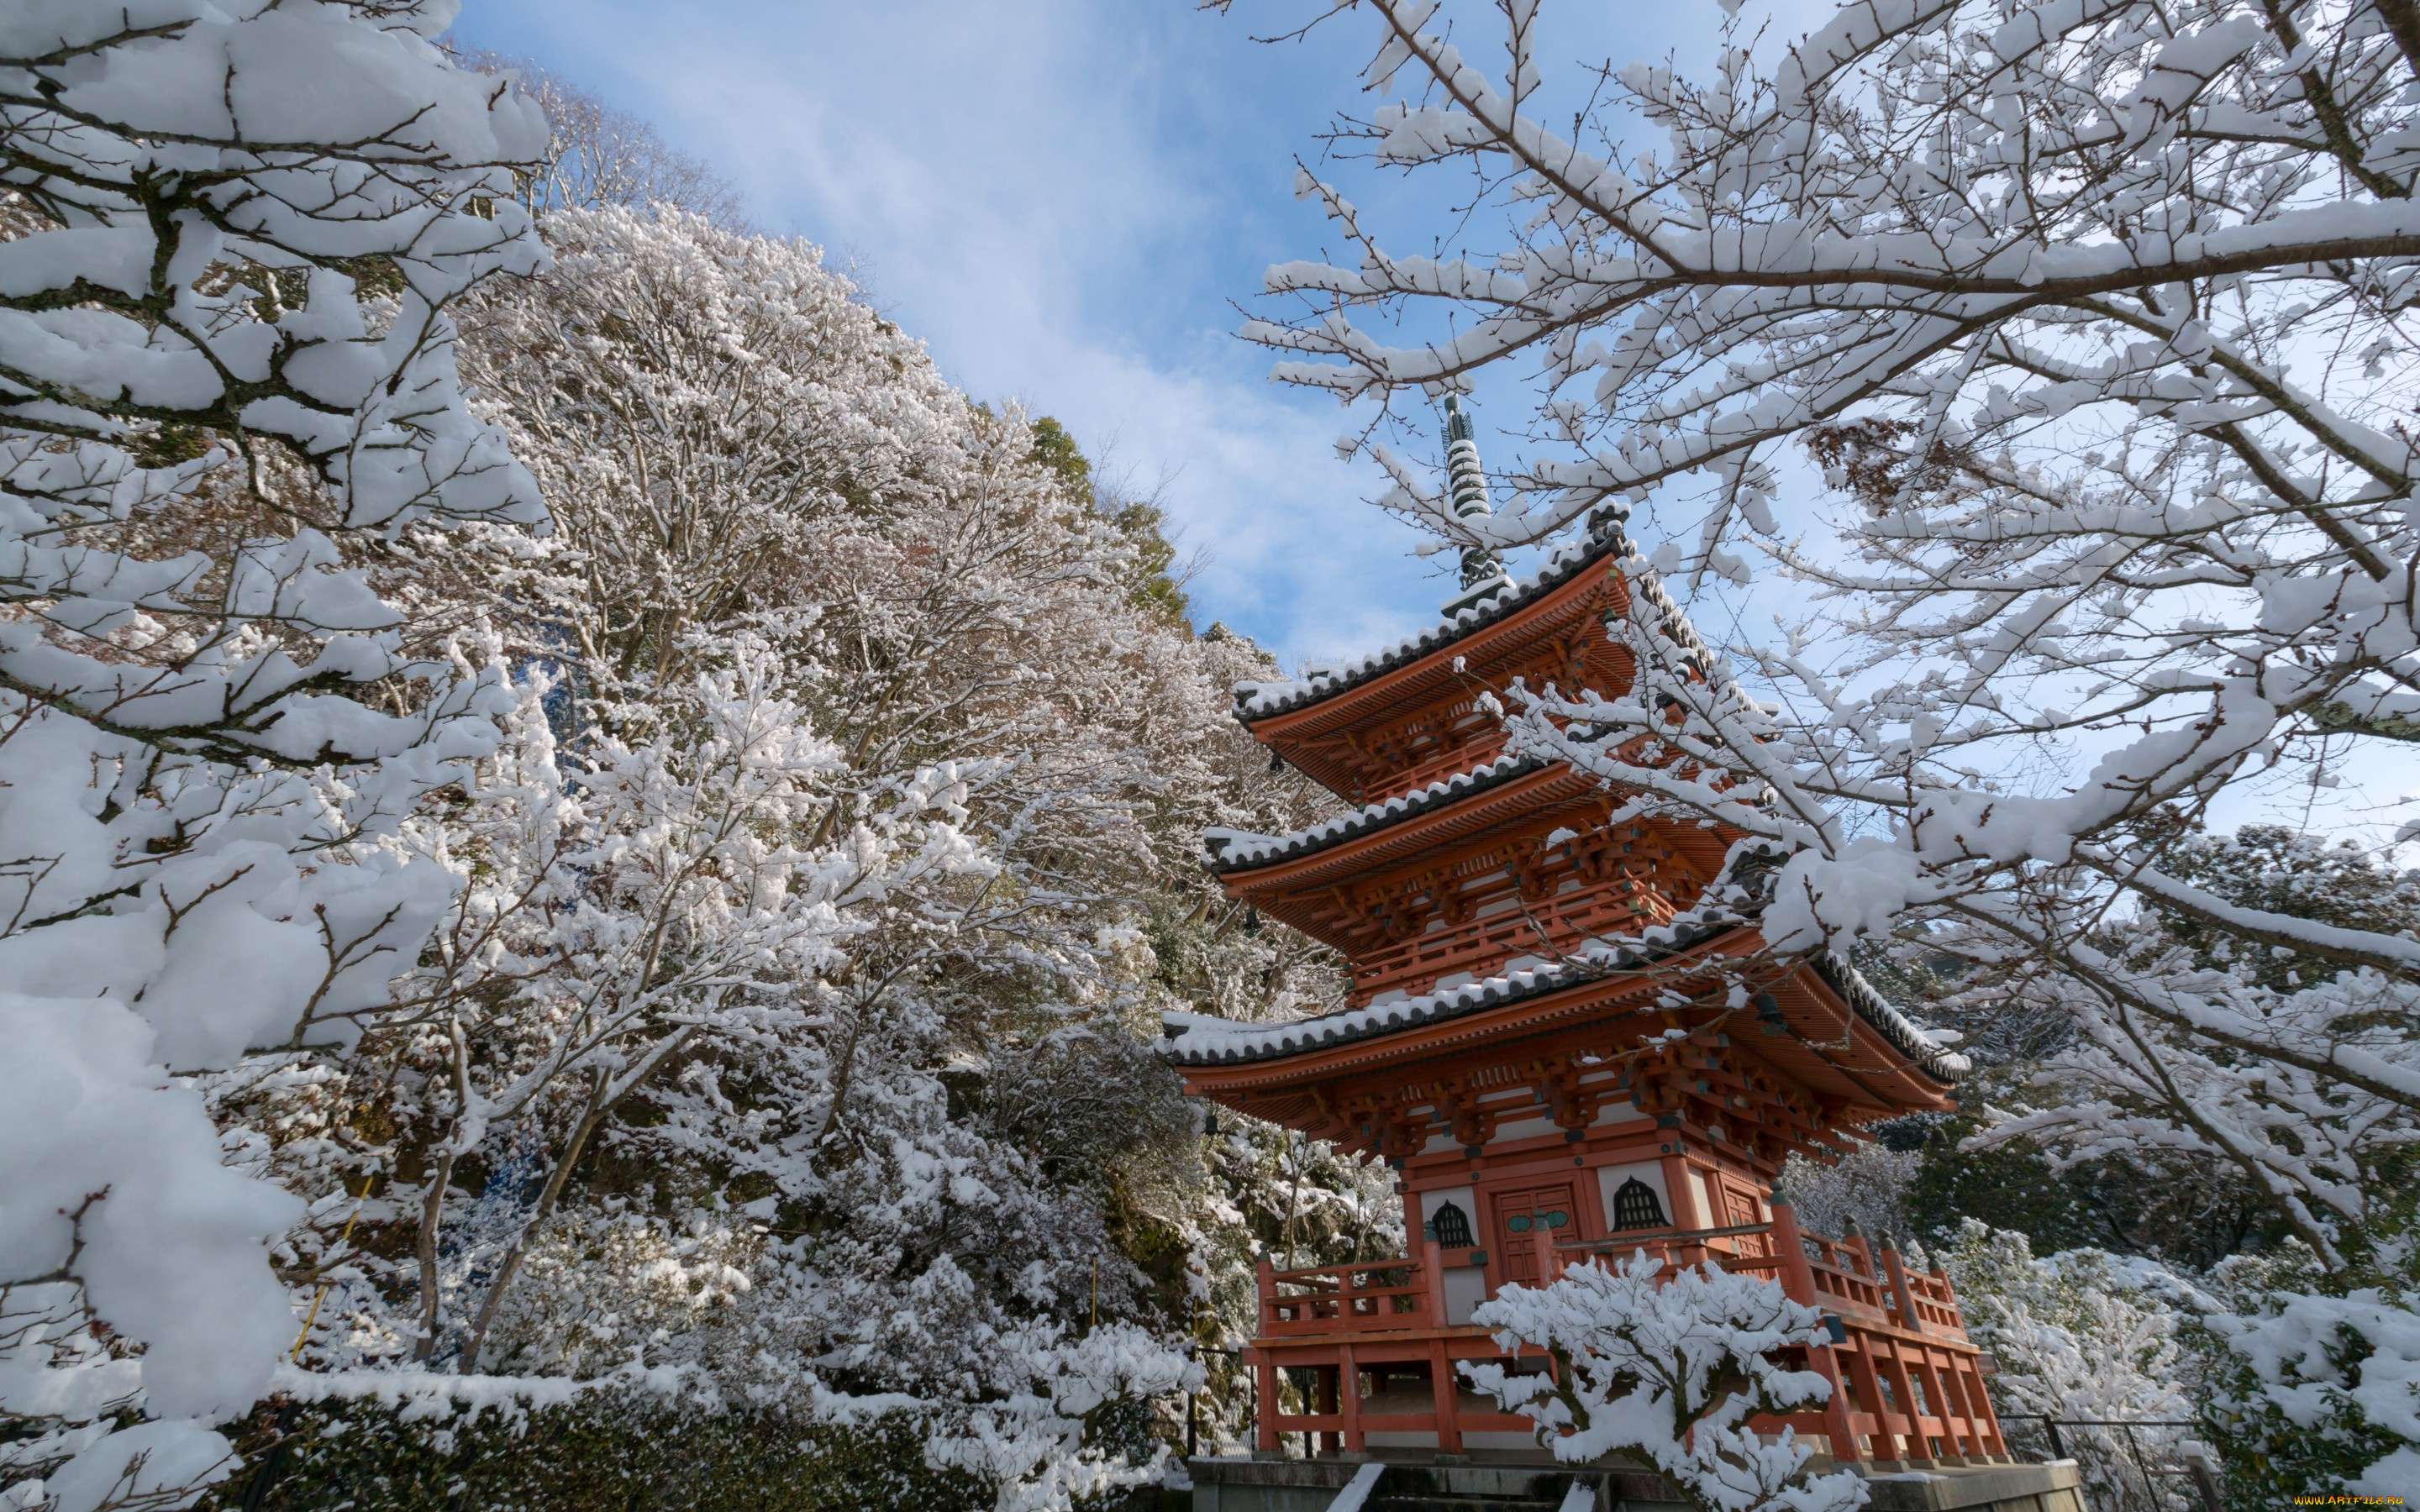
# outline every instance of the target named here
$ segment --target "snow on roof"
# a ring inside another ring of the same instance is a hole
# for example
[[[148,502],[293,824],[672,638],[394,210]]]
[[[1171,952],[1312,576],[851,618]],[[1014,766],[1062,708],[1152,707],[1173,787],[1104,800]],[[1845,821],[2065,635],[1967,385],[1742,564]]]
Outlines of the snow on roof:
[[[1212,827],[1203,832],[1203,861],[1210,870],[1222,873],[1251,869],[1315,852],[1543,769],[1552,764],[1540,758],[1507,754],[1470,771],[1444,778],[1422,788],[1377,802],[1314,826],[1276,837],[1226,827]]]
[[[1272,1058],[1449,1019],[1539,995],[1617,972],[1644,966],[1749,922],[1745,915],[1718,905],[1681,916],[1634,935],[1591,940],[1560,962],[1544,964],[1440,991],[1286,1023],[1254,1024],[1193,1013],[1164,1013],[1161,1052],[1178,1064],[1210,1065]]]
[[[1618,517],[1602,521],[1578,539],[1553,549],[1535,576],[1508,582],[1502,591],[1445,617],[1437,624],[1393,645],[1348,662],[1311,669],[1303,680],[1240,681],[1233,690],[1236,716],[1247,722],[1316,702],[1434,652],[1499,620],[1567,582],[1587,566],[1610,554],[1621,555],[1628,547]]]
[[[1733,930],[1753,925],[1769,900],[1779,855],[1752,841],[1736,848],[1699,906],[1633,935],[1601,937],[1586,942],[1559,962],[1543,963],[1481,980],[1288,1023],[1256,1024],[1181,1011],[1164,1014],[1160,1053],[1178,1065],[1214,1065],[1270,1059],[1458,1017],[1654,964]],[[1972,1071],[1970,1058],[1933,1041],[1927,1030],[1873,988],[1847,960],[1826,950],[1808,963],[1860,1017],[1932,1078],[1954,1085]]]
[[[1847,959],[1827,950],[1819,955],[1813,963],[1819,974],[1877,1031],[1937,1079],[1955,1083],[1973,1070],[1971,1058],[1932,1041],[1929,1031],[1875,989]]]

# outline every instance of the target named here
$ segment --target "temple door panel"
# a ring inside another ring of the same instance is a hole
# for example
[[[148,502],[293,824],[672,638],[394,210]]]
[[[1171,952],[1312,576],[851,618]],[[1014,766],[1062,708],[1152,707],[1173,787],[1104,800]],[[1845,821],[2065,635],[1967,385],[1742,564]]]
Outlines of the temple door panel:
[[[1575,1190],[1570,1182],[1504,1191],[1493,1194],[1491,1237],[1501,1282],[1535,1286],[1538,1281],[1538,1229],[1546,1228],[1557,1242],[1577,1237]]]
[[[1719,1199],[1725,1207],[1721,1221],[1727,1227],[1751,1227],[1761,1222],[1757,1196],[1726,1181],[1722,1186]],[[1735,1242],[1738,1253],[1745,1256],[1768,1257],[1772,1252],[1768,1235],[1741,1235]]]

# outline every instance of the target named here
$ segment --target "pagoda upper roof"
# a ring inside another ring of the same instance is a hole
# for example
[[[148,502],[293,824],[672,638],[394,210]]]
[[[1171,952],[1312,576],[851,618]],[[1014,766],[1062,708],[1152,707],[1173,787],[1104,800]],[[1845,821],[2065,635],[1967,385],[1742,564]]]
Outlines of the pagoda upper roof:
[[[1536,574],[1512,581],[1496,594],[1444,618],[1435,625],[1392,645],[1347,662],[1320,669],[1304,678],[1240,682],[1233,691],[1236,717],[1248,723],[1314,704],[1443,649],[1507,617],[1558,589],[1596,562],[1628,548],[1619,519],[1606,519],[1579,538],[1552,549]]]
[[[1161,1053],[1179,1065],[1213,1066],[1278,1059],[1447,1021],[1655,965],[1739,931],[1755,930],[1765,903],[1764,888],[1752,883],[1712,886],[1701,905],[1632,935],[1600,937],[1567,954],[1563,960],[1526,966],[1482,980],[1290,1022],[1255,1024],[1180,1011],[1164,1014]],[[1931,1041],[1929,1032],[1872,987],[1847,960],[1824,950],[1807,962],[1860,1018],[1929,1076],[1952,1085],[1972,1071],[1969,1058]]]

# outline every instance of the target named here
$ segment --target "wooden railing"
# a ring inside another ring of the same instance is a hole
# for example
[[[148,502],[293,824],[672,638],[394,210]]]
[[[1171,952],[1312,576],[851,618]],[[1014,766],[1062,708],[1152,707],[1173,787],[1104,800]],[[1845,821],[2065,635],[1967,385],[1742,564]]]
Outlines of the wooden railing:
[[[1262,1336],[1268,1337],[1341,1335],[1442,1327],[1442,1295],[1435,1283],[1444,1271],[1435,1244],[1430,1243],[1427,1256],[1279,1271],[1264,1257],[1258,1268]]]
[[[1792,1299],[1849,1320],[1965,1341],[1962,1319],[1947,1275],[1908,1272],[1894,1250],[1876,1251],[1862,1236],[1838,1240],[1791,1233],[1804,1259],[1803,1274],[1790,1262],[1775,1223],[1714,1228],[1638,1230],[1572,1242],[1554,1242],[1546,1230],[1538,1230],[1538,1274],[1548,1282],[1581,1259],[1618,1260],[1643,1250],[1674,1270],[1713,1262],[1730,1273],[1773,1278]],[[1264,1258],[1258,1269],[1262,1335],[1267,1337],[1364,1334],[1445,1327],[1442,1255],[1432,1242],[1423,1255],[1280,1271]]]
[[[1966,1335],[1951,1285],[1942,1273],[1911,1273],[1894,1249],[1877,1249],[1860,1235],[1836,1240],[1800,1234],[1791,1208],[1776,1202],[1773,1221],[1715,1229],[1633,1231],[1559,1245],[1547,1229],[1532,1229],[1535,1250],[1521,1265],[1545,1283],[1585,1258],[1611,1260],[1644,1250],[1676,1268],[1712,1262],[1733,1273],[1771,1277],[1793,1300],[1822,1312],[1831,1339],[1788,1352],[1833,1386],[1822,1409],[1759,1423],[1760,1432],[1790,1427],[1824,1436],[1837,1458],[1929,1462],[1940,1457],[2005,1460],[2007,1450],[1982,1381],[1989,1365]],[[1464,1432],[1527,1431],[1527,1421],[1461,1401],[1456,1362],[1497,1357],[1500,1350],[1482,1329],[1448,1321],[1441,1247],[1429,1242],[1419,1256],[1278,1272],[1264,1260],[1260,1268],[1261,1335],[1249,1354],[1260,1374],[1260,1447],[1272,1450],[1285,1432],[1311,1434],[1338,1448],[1359,1453],[1368,1432],[1435,1432],[1440,1450],[1458,1452]],[[1362,1370],[1425,1369],[1435,1400],[1433,1411],[1405,1413],[1364,1410],[1357,1382]],[[1316,1396],[1289,1412],[1279,1403],[1279,1371],[1308,1370]]]

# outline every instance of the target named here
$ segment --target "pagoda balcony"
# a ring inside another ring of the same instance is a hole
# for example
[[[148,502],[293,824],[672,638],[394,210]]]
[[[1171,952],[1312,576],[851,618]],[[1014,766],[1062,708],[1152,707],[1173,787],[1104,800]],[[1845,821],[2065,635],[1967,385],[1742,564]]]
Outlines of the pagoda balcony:
[[[1585,1261],[1612,1264],[1643,1250],[1673,1270],[1711,1263],[1730,1273],[1772,1278],[1791,1299],[1821,1311],[1831,1343],[1793,1354],[1834,1384],[1832,1400],[1819,1411],[1754,1421],[1762,1433],[1789,1427],[1828,1449],[1834,1460],[1926,1465],[2010,1463],[1983,1383],[1991,1364],[1967,1335],[1952,1286],[1944,1273],[1911,1272],[1895,1251],[1856,1237],[1836,1240],[1800,1233],[1789,1206],[1775,1204],[1773,1221],[1718,1228],[1637,1230],[1565,1242],[1539,1227],[1514,1278],[1528,1286]],[[1488,1330],[1467,1320],[1474,1295],[1456,1300],[1448,1275],[1476,1276],[1484,1250],[1449,1249],[1428,1241],[1418,1255],[1286,1270],[1260,1264],[1257,1335],[1243,1357],[1258,1377],[1258,1446],[1275,1452],[1286,1434],[1305,1434],[1313,1453],[1432,1448],[1440,1453],[1535,1447],[1528,1420],[1502,1412],[1456,1378],[1461,1362],[1507,1359]],[[1538,1351],[1524,1348],[1512,1357],[1540,1360]]]

